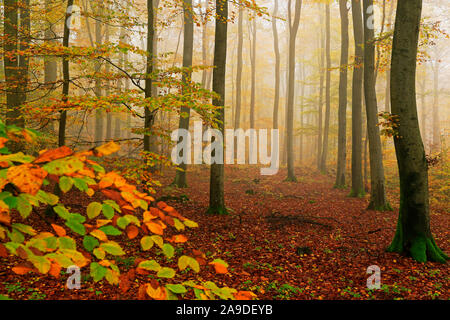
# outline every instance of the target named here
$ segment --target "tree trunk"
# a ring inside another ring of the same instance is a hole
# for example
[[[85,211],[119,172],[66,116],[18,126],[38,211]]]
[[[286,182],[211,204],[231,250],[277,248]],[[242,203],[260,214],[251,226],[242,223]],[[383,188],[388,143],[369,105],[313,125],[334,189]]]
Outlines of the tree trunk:
[[[341,21],[341,49],[340,68],[339,91],[338,127],[338,145],[337,168],[335,187],[340,188],[345,187],[346,149],[346,123],[347,101],[347,78],[349,37],[348,28],[349,22],[347,4],[348,0],[339,0],[339,5]]]
[[[288,7],[288,20],[290,32],[289,33],[289,46],[288,69],[288,89],[287,106],[286,110],[287,114],[286,120],[287,124],[286,128],[287,146],[287,164],[288,172],[287,181],[297,181],[294,170],[293,137],[294,104],[295,72],[295,54],[296,38],[300,21],[302,1],[298,0],[295,1],[295,12],[293,22],[291,15],[291,0],[289,0]]]
[[[251,90],[250,113],[250,127],[251,129],[255,128],[255,115],[256,93],[256,42],[257,38],[256,23],[256,18],[253,18],[252,24],[249,20],[252,36],[251,47]]]
[[[238,34],[237,57],[237,61],[236,84],[236,93],[235,114],[234,125],[235,129],[240,128],[241,108],[242,98],[242,80],[243,58],[243,16],[244,14],[242,5],[239,6],[238,21]]]
[[[224,126],[225,113],[224,105],[225,93],[225,85],[227,46],[227,34],[228,4],[228,0],[216,0],[216,23],[215,40],[214,57],[213,84],[213,91],[217,93],[220,97],[213,99],[213,105],[218,106],[219,108],[217,118],[219,122],[218,127],[224,137]],[[210,204],[207,212],[213,214],[226,214],[227,212],[225,205],[224,194],[224,170],[223,151],[221,163],[215,163],[211,164],[210,184]]]
[[[422,6],[422,0],[410,0],[408,1],[399,1],[396,16],[391,65],[391,98],[392,114],[399,119],[398,135],[394,136],[394,140],[400,179],[400,204],[399,215],[396,233],[392,243],[389,247],[388,251],[406,254],[420,262],[433,261],[444,262],[449,258],[438,247],[435,242],[430,229],[429,201],[428,192],[428,171],[424,148],[420,135],[417,111],[415,86],[417,50]]]
[[[325,115],[324,130],[322,148],[320,167],[319,170],[322,172],[326,172],[326,162],[328,150],[328,140],[330,120],[331,98],[331,92],[330,94],[331,86],[331,63],[330,40],[330,4],[326,3],[325,7],[326,15],[326,39],[325,43],[326,59],[326,83],[325,94],[326,106]]]
[[[322,148],[322,143],[323,139],[322,135],[323,117],[323,94],[324,84],[323,86],[324,78],[325,48],[325,38],[323,28],[321,28],[320,33],[320,40],[319,71],[319,91],[318,114],[318,127],[317,160],[317,167],[320,171]],[[319,15],[321,18],[321,3],[319,3]]]
[[[363,0],[364,24],[364,95],[366,103],[367,130],[368,134],[369,144],[370,173],[371,189],[371,196],[368,208],[375,210],[382,211],[391,209],[386,197],[384,171],[382,159],[382,152],[380,134],[378,123],[378,113],[376,92],[375,83],[375,45],[374,26],[371,24],[374,18],[373,15],[373,0]]]
[[[64,103],[68,100],[70,80],[69,60],[63,56],[62,60],[63,74],[62,100]],[[68,0],[67,5],[66,14],[64,22],[63,41],[63,47],[69,47],[70,33],[70,26],[72,13],[73,9],[73,0]],[[58,146],[64,146],[66,137],[65,133],[66,127],[67,111],[63,110],[60,115],[59,125],[59,129]],[[70,11],[69,8],[72,8]]]
[[[352,171],[352,186],[350,194],[351,197],[362,197],[364,193],[362,174],[362,93],[363,71],[363,29],[361,11],[361,4],[359,0],[352,0],[352,13],[355,44],[355,57],[353,73],[352,88]]]
[[[276,16],[278,13],[278,0],[275,0],[274,10],[272,18],[272,27],[274,40],[275,62],[275,94],[274,98],[273,119],[273,129],[278,129],[279,106],[280,92],[280,58],[279,39],[277,27]]]
[[[105,111],[99,108],[95,108],[95,122],[94,145],[98,147],[103,139],[104,123],[104,117]],[[98,61],[95,66],[95,71],[96,75],[95,86],[94,91],[97,98],[102,97],[102,81],[99,76],[99,74],[101,71],[101,63]],[[101,20],[97,19],[95,21],[95,38],[96,46],[100,46],[102,43],[102,29]],[[100,16],[103,12],[103,4],[98,2],[97,7],[97,15]]]
[[[183,2],[184,22],[184,35],[183,58],[183,68],[192,68],[193,52],[193,45],[194,29],[192,13],[192,0],[186,0]],[[175,185],[180,188],[187,188],[186,174],[187,164],[183,162],[178,166],[180,170],[177,170],[174,182]],[[179,123],[179,128],[182,129],[189,130],[190,108],[183,106],[181,108],[181,114],[187,114],[187,117],[180,116]],[[182,82],[186,84],[184,88],[189,88],[188,84],[191,80],[191,73],[184,72]],[[179,138],[178,142],[181,142],[181,138]]]
[[[145,87],[145,91],[144,95],[146,100],[152,97],[152,80],[151,75],[153,71],[153,64],[154,56],[153,49],[154,27],[154,15],[153,0],[147,0],[147,55],[146,68]],[[150,145],[151,140],[150,137],[150,131],[153,125],[154,121],[155,111],[148,108],[150,107],[145,107],[144,124],[144,151],[149,153],[151,148]]]

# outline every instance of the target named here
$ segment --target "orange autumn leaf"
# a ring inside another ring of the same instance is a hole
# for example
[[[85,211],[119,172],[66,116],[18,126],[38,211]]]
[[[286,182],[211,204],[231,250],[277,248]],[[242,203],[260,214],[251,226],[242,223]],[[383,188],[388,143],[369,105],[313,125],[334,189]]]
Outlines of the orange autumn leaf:
[[[109,219],[98,219],[97,218],[96,223],[97,228],[99,228],[111,222],[111,220]]]
[[[56,233],[59,237],[64,237],[66,234],[66,230],[62,227],[55,224],[51,224],[52,227]]]
[[[0,148],[2,148],[6,145],[5,144],[8,140],[7,138],[1,137],[0,138]]]
[[[127,235],[129,239],[133,239],[138,236],[139,232],[139,230],[135,225],[131,225],[131,224],[127,226],[126,231]]]
[[[168,206],[167,205],[165,202],[161,201],[160,200],[157,204],[158,208],[163,209]]]
[[[22,266],[15,266],[17,267],[13,267],[12,270],[15,273],[19,275],[23,275],[31,271],[32,271],[32,269],[28,267]]]
[[[150,221],[150,222],[145,223],[148,229],[153,233],[159,235],[163,235],[163,230],[162,226],[156,223]]]
[[[152,220],[157,218],[158,217],[154,215],[149,211],[145,211],[143,215],[143,220],[144,222],[148,222]]]
[[[7,174],[7,179],[12,183],[19,188],[21,192],[30,194],[35,195],[40,189],[42,185],[43,179],[47,176],[47,172],[41,168],[37,166],[30,164],[22,164],[24,165],[15,166],[8,169]]]
[[[224,274],[228,273],[228,270],[226,266],[218,262],[210,262],[209,264],[213,265],[215,269],[216,273],[220,274]]]
[[[70,148],[66,146],[63,146],[56,149],[45,151],[39,155],[39,157],[34,160],[33,163],[43,163],[48,162],[69,156],[73,154],[73,152]]]
[[[252,292],[250,291],[239,291],[236,293],[234,293],[234,298],[235,296],[236,300],[251,300],[257,296]]]
[[[54,262],[51,265],[49,272],[49,274],[56,278],[56,279],[60,279],[59,278],[61,274],[61,267],[58,263]]]
[[[8,254],[6,248],[3,244],[0,243],[0,257],[5,258],[9,257],[8,256]]]
[[[156,300],[164,300],[166,297],[166,292],[164,288],[158,286],[156,289],[153,288],[151,284],[147,284],[146,293],[152,298]]]
[[[179,235],[175,235],[172,237],[168,239],[166,239],[170,242],[179,243],[183,243],[187,241],[188,240],[187,237],[181,234]]]

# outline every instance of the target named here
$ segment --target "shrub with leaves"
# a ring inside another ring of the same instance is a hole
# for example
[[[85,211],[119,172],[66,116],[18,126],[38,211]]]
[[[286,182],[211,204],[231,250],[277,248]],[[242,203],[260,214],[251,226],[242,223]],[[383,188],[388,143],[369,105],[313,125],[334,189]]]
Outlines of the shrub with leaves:
[[[11,154],[5,145],[11,140],[16,141],[24,139],[30,143],[36,135],[35,131],[9,126],[0,121],[0,256],[16,255],[23,261],[11,269],[18,275],[35,272],[59,278],[62,269],[73,265],[88,269],[94,282],[106,281],[113,285],[118,285],[124,293],[130,286],[129,273],[122,273],[116,263],[117,256],[127,256],[126,250],[119,241],[124,234],[130,239],[140,239],[141,249],[155,259],[140,260],[133,272],[144,274],[154,274],[154,279],[148,283],[140,284],[139,299],[172,299],[183,298],[190,290],[197,299],[253,299],[255,294],[226,287],[221,288],[211,281],[197,281],[196,277],[201,265],[207,264],[204,255],[194,249],[194,256],[182,255],[176,258],[174,246],[189,240],[181,232],[186,228],[197,228],[197,224],[181,215],[172,207],[163,202],[156,203],[153,197],[139,190],[116,172],[108,172],[92,159],[116,152],[120,148],[114,141],[90,150],[76,152],[65,146],[55,149],[41,151],[37,157],[27,155],[22,152]],[[91,197],[100,192],[107,199],[101,202],[93,201],[85,209],[83,214],[73,212],[61,203],[59,194],[73,192],[77,189]],[[35,230],[28,222],[39,206],[47,206],[55,212],[56,217],[46,230]],[[220,259],[209,262],[219,274],[228,272],[226,263]],[[162,252],[168,264],[177,260],[177,269],[162,264],[156,258],[156,247]],[[188,281],[177,281],[177,270],[185,272],[188,267],[192,275]],[[58,186],[57,192],[49,192],[52,182]],[[167,236],[166,228],[173,228],[172,236]]]

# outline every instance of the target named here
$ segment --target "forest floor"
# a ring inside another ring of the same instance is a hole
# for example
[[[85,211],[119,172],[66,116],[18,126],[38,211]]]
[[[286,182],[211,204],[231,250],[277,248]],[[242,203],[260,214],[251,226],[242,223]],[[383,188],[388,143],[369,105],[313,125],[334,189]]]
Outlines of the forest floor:
[[[175,208],[184,216],[198,223],[198,228],[186,230],[184,234],[189,238],[185,250],[195,248],[200,250],[211,258],[221,258],[229,264],[229,274],[216,274],[212,268],[203,268],[199,275],[202,279],[213,279],[218,284],[255,292],[262,299],[450,299],[450,272],[448,264],[432,263],[418,263],[409,258],[384,251],[394,237],[398,215],[398,191],[389,189],[389,198],[395,211],[379,212],[366,210],[368,198],[348,198],[349,189],[333,189],[334,178],[330,175],[323,175],[310,168],[296,168],[298,182],[285,182],[286,172],[282,169],[276,176],[261,176],[257,167],[226,166],[225,198],[230,214],[225,216],[213,216],[205,214],[209,199],[209,169],[205,166],[196,166],[188,171],[189,188],[179,189],[168,186],[173,180],[174,172],[170,171],[158,178],[164,187],[158,189],[155,198],[163,200]],[[139,283],[146,280],[144,275],[137,275],[128,292],[124,292],[106,283],[94,283],[86,276],[82,276],[82,288],[78,290],[65,289],[65,276],[59,279],[35,274],[16,275],[10,269],[18,259],[11,256],[7,258],[0,258],[0,293],[14,299],[136,299]],[[431,227],[437,243],[448,255],[450,248],[448,202],[440,207],[432,207]],[[132,269],[139,259],[146,258],[148,254],[139,250],[138,240],[129,240],[124,236],[123,240],[132,254],[125,258],[118,258],[117,263],[122,270]],[[381,289],[369,290],[367,286],[367,268],[374,265],[379,266],[381,273]],[[77,197],[73,196],[62,199],[67,206],[80,207],[92,200],[84,196]],[[43,223],[36,219],[35,224]]]

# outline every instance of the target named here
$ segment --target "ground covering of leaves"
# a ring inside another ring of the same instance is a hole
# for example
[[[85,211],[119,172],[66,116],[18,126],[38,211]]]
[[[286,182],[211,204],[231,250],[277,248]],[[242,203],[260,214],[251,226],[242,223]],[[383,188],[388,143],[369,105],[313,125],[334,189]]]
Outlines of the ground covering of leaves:
[[[261,299],[450,299],[450,272],[447,264],[433,263],[422,264],[394,253],[384,252],[394,235],[398,212],[398,189],[389,189],[389,197],[395,211],[379,212],[366,210],[368,199],[348,198],[348,189],[333,189],[333,175],[323,175],[310,168],[297,168],[298,183],[285,182],[286,173],[282,169],[276,176],[261,176],[257,167],[227,166],[225,170],[226,180],[225,187],[226,201],[230,214],[226,216],[205,215],[209,197],[209,170],[207,166],[196,166],[188,171],[189,188],[179,189],[169,186],[173,180],[174,171],[167,172],[159,178],[163,187],[159,188],[155,197],[174,207],[184,216],[198,223],[200,227],[184,231],[190,242],[180,249],[190,253],[200,251],[209,258],[219,258],[225,260],[229,265],[227,274],[216,274],[212,266],[202,267],[199,276],[205,280],[212,279],[219,285],[226,285],[237,289],[253,291]],[[18,258],[12,256],[0,258],[0,295],[6,295],[14,299],[137,299],[139,283],[148,281],[151,275],[134,273],[136,264],[147,258],[136,239],[129,240],[124,234],[122,242],[134,254],[117,258],[117,263],[121,270],[127,270],[130,281],[126,289],[104,283],[94,283],[87,275],[87,270],[82,276],[81,290],[69,290],[65,287],[67,276],[63,275],[58,279],[36,274],[17,275],[10,270]],[[449,223],[450,219],[448,203],[442,203],[438,206],[432,206],[431,226],[437,243],[445,253],[450,251]],[[82,212],[93,199],[83,194],[75,192],[63,196],[63,202],[75,212]],[[366,284],[369,275],[366,271],[372,264],[381,268],[381,290],[368,290]],[[31,226],[45,223],[35,214]]]

